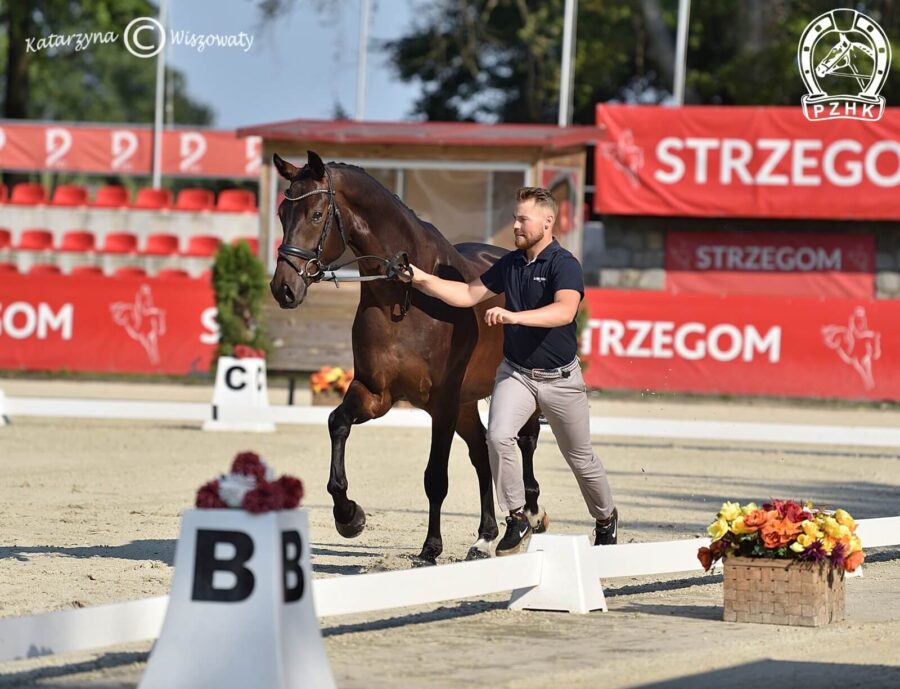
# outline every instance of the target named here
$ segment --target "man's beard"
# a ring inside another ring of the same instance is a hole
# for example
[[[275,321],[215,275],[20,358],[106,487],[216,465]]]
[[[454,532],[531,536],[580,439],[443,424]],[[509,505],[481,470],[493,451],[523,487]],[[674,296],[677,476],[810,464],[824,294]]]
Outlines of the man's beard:
[[[533,238],[526,235],[515,235],[515,244],[517,248],[524,250],[528,250],[537,244],[542,238],[542,236],[538,236]]]

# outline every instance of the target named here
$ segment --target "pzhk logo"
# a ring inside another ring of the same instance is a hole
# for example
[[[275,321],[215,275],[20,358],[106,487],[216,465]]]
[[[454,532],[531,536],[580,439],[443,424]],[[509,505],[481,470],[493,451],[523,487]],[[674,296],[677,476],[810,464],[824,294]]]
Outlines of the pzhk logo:
[[[802,98],[804,114],[808,120],[853,119],[876,121],[883,116],[885,99],[879,95],[887,77],[891,60],[891,46],[883,29],[872,19],[854,10],[839,9],[821,15],[811,22],[803,32],[798,48],[799,69],[808,94]]]

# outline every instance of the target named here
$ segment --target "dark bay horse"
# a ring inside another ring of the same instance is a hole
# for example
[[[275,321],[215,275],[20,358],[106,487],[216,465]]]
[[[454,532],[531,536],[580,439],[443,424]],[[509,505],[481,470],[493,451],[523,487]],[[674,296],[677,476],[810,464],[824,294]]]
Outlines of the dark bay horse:
[[[332,448],[328,490],[333,499],[333,512],[337,531],[348,539],[359,535],[365,527],[365,511],[347,495],[348,485],[345,470],[345,445],[352,426],[383,416],[397,400],[406,399],[432,416],[431,446],[423,482],[429,503],[428,532],[418,559],[432,564],[442,551],[440,520],[442,503],[448,492],[448,459],[454,432],[465,441],[479,482],[481,514],[477,540],[468,553],[470,558],[487,557],[498,534],[487,445],[476,403],[491,394],[495,372],[502,356],[502,329],[486,327],[482,316],[489,307],[504,304],[502,295],[469,309],[455,308],[421,293],[399,280],[384,279],[386,258],[406,251],[411,262],[445,278],[469,282],[483,273],[506,250],[484,244],[451,245],[434,226],[419,219],[414,212],[361,168],[331,162],[327,167],[316,153],[309,151],[307,164],[301,169],[275,155],[273,161],[281,176],[291,183],[277,212],[283,227],[283,242],[271,285],[272,294],[282,308],[296,308],[303,302],[310,284],[318,281],[348,247],[358,259],[360,276],[375,278],[361,283],[360,299],[352,329],[355,377],[340,405],[331,414],[328,422]],[[539,488],[531,464],[539,430],[537,413],[521,430],[517,441],[522,451],[527,513],[537,521]]]

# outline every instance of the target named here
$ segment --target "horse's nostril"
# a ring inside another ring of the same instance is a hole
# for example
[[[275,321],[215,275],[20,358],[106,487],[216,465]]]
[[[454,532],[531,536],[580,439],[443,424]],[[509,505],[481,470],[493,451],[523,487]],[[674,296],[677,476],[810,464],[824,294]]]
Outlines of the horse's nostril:
[[[292,302],[294,299],[294,294],[289,285],[285,284],[282,287],[282,295],[285,302]]]

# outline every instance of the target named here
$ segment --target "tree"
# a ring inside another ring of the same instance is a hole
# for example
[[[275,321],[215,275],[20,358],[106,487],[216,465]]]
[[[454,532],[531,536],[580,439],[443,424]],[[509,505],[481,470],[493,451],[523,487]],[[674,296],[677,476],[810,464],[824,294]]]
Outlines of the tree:
[[[4,96],[3,117],[55,120],[144,123],[152,121],[155,103],[155,60],[135,57],[123,47],[121,36],[129,21],[139,16],[156,16],[157,8],[147,0],[0,0],[0,80]],[[187,97],[184,76],[175,70],[170,70],[169,78],[173,79],[174,109],[179,124],[203,125],[212,123],[213,111]],[[119,34],[118,42],[103,44],[95,43],[84,50],[75,50],[74,46],[29,51],[28,39],[86,32],[111,32]]]
[[[218,249],[212,271],[212,281],[215,293],[220,337],[217,356],[232,356],[235,346],[242,345],[261,350],[267,350],[269,345],[261,323],[262,301],[267,291],[267,274],[265,268],[246,243],[242,241],[233,246],[223,243]]]
[[[471,120],[517,122],[556,122],[564,0],[444,0],[421,13],[406,36],[382,44],[401,80],[421,83],[423,91],[411,114],[434,120]],[[799,37],[809,20],[835,7],[824,0],[710,0],[692,3],[687,64],[686,103],[797,105],[804,92],[797,70],[796,54]],[[659,103],[671,98],[678,0],[582,0],[578,1],[574,102],[574,122],[593,123],[595,103],[611,101]],[[857,8],[879,22],[891,39],[900,40],[900,7],[889,0],[856,3]],[[889,102],[900,102],[900,60],[895,60],[883,94]]]

